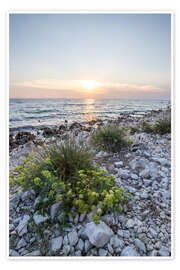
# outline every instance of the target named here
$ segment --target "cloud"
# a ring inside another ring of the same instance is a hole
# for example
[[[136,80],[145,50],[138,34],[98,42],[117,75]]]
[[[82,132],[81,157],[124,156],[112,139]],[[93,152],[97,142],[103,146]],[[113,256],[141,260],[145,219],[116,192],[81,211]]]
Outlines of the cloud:
[[[66,80],[48,79],[41,79],[37,80],[27,81],[14,83],[13,86],[26,87],[38,88],[47,89],[57,90],[58,89],[70,89],[72,90],[82,88],[84,89],[86,87],[83,87],[82,82],[81,80]],[[101,83],[100,81],[99,85],[97,85],[96,89],[116,89],[131,90],[148,91],[156,90],[160,90],[160,88],[156,86],[150,85],[142,85],[132,84],[112,83]]]
[[[12,84],[10,88],[13,89],[13,96],[16,97],[16,93],[18,93],[18,97],[20,96],[33,97],[52,98],[50,97],[57,98],[55,97],[62,98],[67,98],[71,97],[76,98],[137,98],[141,97],[148,98],[155,97],[168,96],[170,91],[168,87],[160,87],[155,85],[145,84],[133,84],[117,83],[97,82],[96,87],[90,90],[85,87],[84,82],[82,85],[82,80],[68,80],[46,79],[40,79],[36,80],[19,82]]]

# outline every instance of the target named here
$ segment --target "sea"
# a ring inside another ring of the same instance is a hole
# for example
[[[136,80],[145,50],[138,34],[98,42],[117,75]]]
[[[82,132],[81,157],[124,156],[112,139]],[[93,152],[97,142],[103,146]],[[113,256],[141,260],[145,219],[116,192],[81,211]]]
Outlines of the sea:
[[[9,126],[11,130],[25,128],[29,129],[30,128],[53,127],[56,127],[65,122],[65,121],[69,123],[76,122],[85,122],[89,121],[93,119],[114,119],[123,114],[129,113],[135,116],[141,116],[149,111],[154,110],[164,109],[170,106],[170,100],[150,99],[145,100],[131,99],[9,99]]]

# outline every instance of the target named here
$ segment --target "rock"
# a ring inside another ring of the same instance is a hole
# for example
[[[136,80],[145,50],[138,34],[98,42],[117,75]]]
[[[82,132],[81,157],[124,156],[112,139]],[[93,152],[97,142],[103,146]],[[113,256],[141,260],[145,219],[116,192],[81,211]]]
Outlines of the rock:
[[[24,201],[28,199],[34,199],[35,193],[33,190],[29,190],[25,192],[22,192],[21,196],[21,200]]]
[[[68,245],[69,243],[68,237],[69,236],[65,235],[63,241],[63,245]]]
[[[75,246],[78,241],[78,235],[75,229],[74,231],[73,231],[69,233],[68,232],[68,237],[70,246]]]
[[[63,239],[60,235],[59,237],[53,238],[51,241],[51,250],[52,254],[54,254],[58,252],[59,251],[60,251],[62,245]]]
[[[130,176],[132,179],[137,180],[138,180],[138,176],[137,175],[132,173]]]
[[[162,248],[158,251],[159,256],[170,256],[170,252],[169,252],[168,248],[167,248],[163,246],[164,247],[160,247]]]
[[[85,244],[84,247],[86,252],[88,252],[89,249],[93,246],[90,242],[89,240],[85,240]]]
[[[14,224],[9,224],[9,230],[10,232],[14,230],[15,228]]]
[[[10,202],[10,207],[12,207],[16,209],[20,201],[20,195],[15,195],[10,199],[9,204]]]
[[[140,172],[139,175],[140,177],[145,178],[150,178],[151,177],[150,170],[147,168],[146,168]]]
[[[84,214],[81,214],[79,218],[79,222],[83,222],[86,216],[86,213],[82,213]]]
[[[107,250],[100,248],[98,252],[99,256],[106,256],[108,254]]]
[[[69,254],[71,249],[70,245],[64,245],[63,248],[63,254],[66,256]]]
[[[76,223],[77,225],[79,218],[79,214],[76,214],[76,215],[73,221],[75,225]]]
[[[100,221],[100,224],[97,225],[93,222],[87,223],[85,227],[85,233],[89,239],[90,242],[95,246],[99,248],[99,247],[103,247],[110,239],[112,235],[113,237],[113,232],[104,222]]]
[[[121,178],[125,179],[129,178],[130,174],[129,176],[129,171],[128,170],[120,169],[118,170],[118,174]]]
[[[20,239],[16,247],[16,249],[19,249],[26,246],[27,245],[26,241],[22,238],[23,239]]]
[[[107,247],[109,252],[112,254],[114,253],[114,251],[111,245],[108,243]]]
[[[123,166],[123,162],[121,161],[117,162],[114,163],[114,164],[116,168],[119,168]]]
[[[9,254],[9,256],[20,256],[18,252],[14,250],[10,249]]]
[[[78,256],[76,257],[81,256],[81,251],[79,250],[75,252],[75,256]]]
[[[30,218],[30,216],[28,215],[24,215],[23,219],[19,222],[19,224],[16,229],[17,232],[19,236],[21,236],[26,233],[27,233],[27,228],[28,222]]]
[[[45,215],[45,216],[40,215],[36,213],[35,213],[33,217],[35,224],[38,225],[41,223],[42,223],[49,219],[49,216]]]
[[[57,220],[61,223],[63,223],[65,217],[65,213],[63,212],[62,212],[57,216]]]
[[[143,179],[144,185],[147,187],[151,185],[152,184],[152,180],[150,179]]]
[[[135,239],[134,242],[135,245],[139,250],[144,252],[145,254],[146,252],[146,248],[144,243],[138,239]]]
[[[50,209],[50,215],[52,219],[54,219],[56,215],[57,215],[59,210],[60,210],[61,206],[62,203],[60,202],[56,202],[58,203],[53,204]]]
[[[158,254],[157,250],[153,249],[155,250],[152,250],[149,254],[149,256],[157,256]]]
[[[140,256],[140,254],[138,253],[133,245],[130,245],[126,247],[122,250],[121,255],[122,256],[133,256],[131,257],[136,256]]]
[[[130,186],[128,188],[128,192],[133,194],[136,193],[136,189]]]
[[[129,228],[133,228],[135,223],[133,219],[128,219],[126,223],[126,227]]]
[[[120,240],[117,236],[113,236],[110,240],[110,245],[115,248],[120,247],[122,248],[124,245],[124,241]]]
[[[105,214],[107,215],[103,215],[101,218],[101,220],[105,222],[107,225],[111,224],[115,224],[115,220],[112,214]]]
[[[156,238],[157,237],[157,233],[151,226],[149,229],[149,233],[151,234],[153,238]]]
[[[79,239],[77,246],[76,244],[76,249],[82,251],[83,251],[84,247],[84,242],[81,240],[83,239]]]
[[[41,256],[40,250],[35,250],[31,252],[26,254],[26,256]]]
[[[168,160],[164,158],[160,158],[159,160],[158,158],[158,164],[159,162],[162,166],[166,166],[170,164],[169,163]]]
[[[138,160],[135,159],[133,160],[129,163],[129,167],[133,170],[141,169],[145,169],[147,164],[148,164],[148,160],[143,158],[142,158]]]

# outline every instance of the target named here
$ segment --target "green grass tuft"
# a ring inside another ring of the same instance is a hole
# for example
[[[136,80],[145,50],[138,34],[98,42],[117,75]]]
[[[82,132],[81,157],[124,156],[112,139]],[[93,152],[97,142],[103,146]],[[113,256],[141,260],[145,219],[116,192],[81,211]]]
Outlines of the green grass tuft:
[[[91,140],[94,145],[100,150],[104,150],[110,152],[118,152],[122,150],[124,148],[128,147],[132,142],[126,138],[126,133],[124,129],[116,126],[114,125],[108,125],[97,129],[92,136]]]

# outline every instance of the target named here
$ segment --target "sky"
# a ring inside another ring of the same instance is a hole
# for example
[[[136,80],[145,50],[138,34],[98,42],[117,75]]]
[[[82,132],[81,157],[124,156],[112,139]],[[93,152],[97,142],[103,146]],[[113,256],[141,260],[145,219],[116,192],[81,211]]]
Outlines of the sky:
[[[171,14],[9,14],[9,74],[10,98],[134,98],[148,98],[169,99],[171,88]]]

